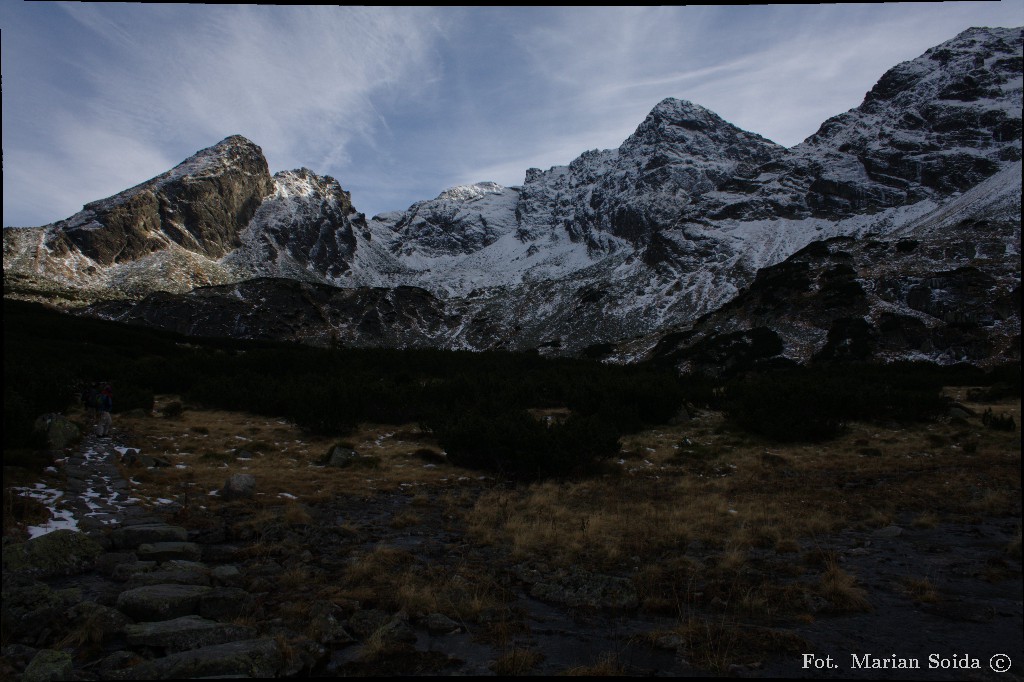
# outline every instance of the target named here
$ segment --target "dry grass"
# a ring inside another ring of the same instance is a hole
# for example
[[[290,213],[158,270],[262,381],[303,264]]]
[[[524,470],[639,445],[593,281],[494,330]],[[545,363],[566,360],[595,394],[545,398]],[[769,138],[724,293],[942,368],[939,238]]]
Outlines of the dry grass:
[[[568,669],[562,673],[565,676],[621,676],[626,673],[626,669],[619,661],[618,655],[614,653],[607,653],[601,657],[598,661],[590,665],[576,666]]]
[[[135,482],[139,496],[151,502],[161,498],[176,500],[198,515],[206,515],[224,503],[216,494],[231,474],[246,473],[257,477],[256,498],[248,502],[249,506],[278,508],[289,515],[289,523],[308,523],[293,503],[316,505],[343,491],[392,491],[403,485],[438,485],[452,475],[452,468],[446,465],[427,465],[415,453],[429,437],[414,426],[363,425],[348,439],[366,462],[374,461],[375,467],[334,468],[320,465],[323,457],[336,442],[335,438],[311,435],[283,420],[224,410],[202,410],[189,405],[175,418],[137,415],[118,415],[115,426],[127,437],[128,444],[141,448],[142,453],[169,461],[170,467],[148,469],[138,465],[124,468],[125,477]],[[155,415],[161,414],[163,407],[179,400],[174,396],[157,396]]]
[[[528,674],[545,658],[540,652],[523,647],[516,646],[502,655],[489,667],[497,676],[519,676]]]
[[[903,581],[903,585],[907,592],[915,601],[923,603],[934,603],[939,601],[939,595],[935,587],[927,577],[921,578],[908,578]]]
[[[845,612],[869,611],[871,607],[866,591],[857,585],[856,578],[840,567],[837,559],[833,558],[826,563],[826,569],[820,580],[819,587],[820,594],[832,604],[835,610]]]
[[[877,529],[911,516],[918,527],[930,527],[965,510],[980,515],[1020,515],[1020,445],[1017,434],[985,429],[977,419],[967,425],[941,422],[908,428],[854,422],[843,436],[829,443],[780,446],[728,432],[718,414],[702,413],[684,425],[663,428],[624,438],[620,475],[573,483],[541,483],[521,488],[483,493],[467,516],[471,532],[479,542],[509,548],[518,557],[542,556],[556,565],[568,566],[580,562],[609,567],[627,567],[633,557],[652,558],[683,551],[693,543],[735,552],[747,549],[791,553],[799,550],[802,538],[812,540],[843,528]],[[1019,402],[1003,410],[1018,415]]]
[[[739,618],[765,623],[780,615],[810,621],[807,600],[824,596],[839,612],[870,609],[869,594],[838,562],[827,540],[832,532],[848,529],[870,530],[900,523],[922,528],[979,516],[1020,516],[1020,434],[986,429],[978,419],[910,427],[852,423],[843,436],[825,444],[778,445],[728,430],[719,414],[699,412],[688,422],[624,437],[622,458],[601,478],[504,487],[480,481],[480,475],[416,453],[441,450],[416,426],[363,425],[347,438],[358,452],[377,462],[375,468],[328,468],[318,464],[336,439],[310,436],[287,422],[235,412],[202,410],[186,405],[177,418],[118,416],[115,426],[128,432],[144,453],[170,460],[169,469],[126,468],[138,497],[175,499],[184,505],[182,523],[200,524],[222,511],[231,511],[233,535],[251,540],[239,557],[283,561],[304,551],[268,531],[278,528],[295,531],[318,524],[318,506],[355,496],[367,499],[381,493],[401,495],[406,504],[378,522],[354,517],[337,526],[349,547],[328,585],[298,566],[281,575],[282,591],[315,590],[305,597],[405,611],[413,619],[437,612],[463,623],[478,623],[476,630],[507,653],[495,663],[498,674],[524,674],[538,665],[537,653],[512,643],[523,625],[509,615],[510,587],[500,577],[503,566],[454,556],[444,565],[431,565],[409,551],[385,545],[365,548],[378,537],[441,520],[465,530],[471,542],[497,557],[558,568],[578,566],[631,577],[644,610],[677,617],[686,657],[696,665],[717,670],[795,643],[769,631],[740,627]],[[257,497],[250,501],[228,502],[213,494],[232,473],[251,473],[257,478]],[[617,659],[610,657],[566,674],[620,674]],[[933,599],[925,578],[902,585],[918,602]],[[1020,423],[1020,402],[999,405]],[[1006,551],[1020,558],[1020,533]],[[365,656],[387,655],[365,641]],[[160,396],[157,409],[177,399]]]
[[[724,672],[733,664],[743,665],[763,661],[766,656],[798,652],[806,648],[807,642],[790,633],[767,628],[743,626],[728,618],[709,619],[703,618],[688,618],[669,632],[657,631],[648,633],[647,637],[653,642],[667,636],[677,637],[681,643],[681,654],[691,663],[705,669]]]

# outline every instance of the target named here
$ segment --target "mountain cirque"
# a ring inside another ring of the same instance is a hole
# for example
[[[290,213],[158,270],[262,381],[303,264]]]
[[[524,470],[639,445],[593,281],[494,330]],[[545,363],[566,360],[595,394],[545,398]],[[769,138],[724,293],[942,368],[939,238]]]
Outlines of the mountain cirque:
[[[735,127],[696,103],[664,99],[617,150],[587,151],[567,166],[529,170],[519,188],[486,183],[448,189],[436,198],[366,220],[335,179],[303,169],[270,175],[260,148],[239,135],[228,138],[155,179],[85,207],[69,219],[39,228],[4,228],[4,296],[50,300],[94,315],[194,334],[283,339],[329,344],[529,349],[630,361],[655,356],[692,369],[706,367],[739,349],[754,361],[805,361],[819,356],[987,363],[1019,358],[1022,29],[974,28],[885,73],[857,108],[827,120],[814,135],[790,150]]]

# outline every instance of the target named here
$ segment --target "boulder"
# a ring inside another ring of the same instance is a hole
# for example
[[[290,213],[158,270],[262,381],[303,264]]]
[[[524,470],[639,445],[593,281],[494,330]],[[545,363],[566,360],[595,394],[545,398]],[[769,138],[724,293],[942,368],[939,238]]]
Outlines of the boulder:
[[[430,634],[439,635],[453,634],[462,631],[463,627],[453,620],[440,613],[433,613],[428,615],[424,622],[424,624]]]
[[[240,588],[234,587],[216,587],[203,594],[199,602],[198,613],[205,618],[221,621],[229,620],[250,614],[256,608],[256,600],[251,594]]]
[[[62,630],[66,624],[66,611],[82,600],[81,590],[74,588],[59,590],[53,590],[47,585],[27,577],[14,574],[5,574],[3,580],[2,601],[0,601],[0,615],[4,624],[5,633],[9,632],[13,641],[23,644],[36,645],[49,641],[54,632]]]
[[[185,528],[163,524],[141,524],[132,526],[125,526],[114,530],[111,534],[111,539],[114,547],[121,549],[133,549],[145,544],[164,542],[183,542],[188,540],[188,534]]]
[[[122,633],[131,622],[129,617],[117,609],[90,601],[83,601],[68,609],[65,615],[70,622],[75,627],[87,629],[91,633],[95,633],[105,637]]]
[[[214,583],[221,586],[238,587],[243,583],[243,576],[237,566],[233,565],[220,565],[211,570],[210,576]]]
[[[157,561],[137,561],[133,562],[127,562],[121,563],[114,567],[110,575],[114,580],[123,581],[130,580],[135,574],[153,571],[157,565]]]
[[[634,584],[630,579],[593,573],[575,567],[571,572],[558,572],[549,579],[539,580],[532,585],[530,595],[540,600],[572,607],[581,607],[595,609],[628,610],[638,607],[639,601]]]
[[[9,571],[37,577],[52,577],[78,574],[92,568],[103,549],[97,542],[78,531],[62,529],[29,540],[23,543],[4,546],[2,563],[4,572]]]
[[[198,544],[188,542],[154,542],[140,545],[136,551],[140,560],[148,560],[160,562],[182,559],[194,561],[201,559],[202,551]]]
[[[328,466],[342,468],[350,466],[359,458],[359,454],[353,449],[340,445],[334,445],[326,455],[322,461],[323,465]]]
[[[209,575],[202,571],[182,569],[172,569],[168,570],[141,571],[131,576],[127,583],[127,590],[149,585],[166,584],[194,585],[209,586],[211,581]]]
[[[129,646],[143,646],[158,647],[170,652],[177,652],[230,642],[253,639],[256,635],[255,629],[251,627],[220,623],[197,616],[191,615],[164,621],[139,623],[126,626],[125,632]]]
[[[132,678],[141,680],[160,679],[182,679],[212,677],[241,677],[264,678],[275,677],[284,664],[284,658],[276,640],[267,638],[231,642],[198,648],[173,654],[139,664],[130,670]]]
[[[55,413],[39,416],[34,424],[34,430],[44,434],[48,448],[54,450],[61,450],[78,440],[81,434],[78,426],[62,415]]]
[[[63,651],[57,651],[49,649],[43,649],[38,652],[29,664],[21,678],[23,682],[48,682],[71,679],[73,666],[71,655]]]
[[[134,619],[144,621],[168,620],[197,613],[201,598],[212,590],[207,586],[165,584],[145,586],[124,591],[118,596],[116,604],[118,609]]]
[[[256,485],[256,480],[254,476],[250,474],[233,474],[225,483],[221,491],[221,496],[225,499],[229,500],[236,499],[248,499],[254,497]]]

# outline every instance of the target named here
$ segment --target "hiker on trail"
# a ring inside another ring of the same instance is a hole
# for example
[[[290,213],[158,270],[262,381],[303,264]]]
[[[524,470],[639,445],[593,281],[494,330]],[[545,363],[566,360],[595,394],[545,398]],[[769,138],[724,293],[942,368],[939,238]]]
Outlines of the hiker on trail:
[[[100,392],[96,382],[90,382],[83,391],[82,396],[83,403],[85,408],[90,427],[96,427],[97,423],[98,415],[97,409]]]
[[[112,419],[111,420],[112,400],[112,389],[109,384],[104,386],[97,399],[97,407],[99,414],[99,422],[97,428],[97,434],[101,437],[109,437],[111,433]]]

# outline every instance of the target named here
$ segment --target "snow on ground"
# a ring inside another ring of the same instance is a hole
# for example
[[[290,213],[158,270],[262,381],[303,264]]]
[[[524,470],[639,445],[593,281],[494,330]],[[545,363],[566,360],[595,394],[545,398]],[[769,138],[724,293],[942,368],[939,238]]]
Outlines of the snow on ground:
[[[64,493],[48,486],[44,483],[36,483],[34,487],[16,487],[11,489],[18,495],[36,500],[46,506],[50,513],[51,518],[42,525],[27,527],[30,539],[38,537],[54,531],[63,529],[78,530],[78,522],[70,510],[58,508],[57,502],[63,497]]]

